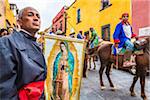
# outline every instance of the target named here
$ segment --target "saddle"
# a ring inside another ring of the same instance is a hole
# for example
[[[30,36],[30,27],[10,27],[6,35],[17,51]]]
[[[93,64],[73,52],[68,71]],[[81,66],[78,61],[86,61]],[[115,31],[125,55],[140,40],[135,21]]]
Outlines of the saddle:
[[[144,54],[144,48],[146,47],[147,43],[148,43],[146,39],[142,39],[137,41],[136,41],[132,44],[134,44],[134,51],[133,52],[129,51],[124,47],[123,48],[119,48],[119,49],[114,47],[113,45],[112,48],[112,54],[115,55],[116,56],[116,64],[118,67],[118,61],[119,63],[118,59],[119,61],[118,55],[123,55],[125,57],[123,63],[123,68],[125,68],[137,65],[135,63],[135,55],[139,55]],[[117,51],[114,52],[114,51],[115,49]],[[116,55],[114,54],[115,53],[116,53]]]

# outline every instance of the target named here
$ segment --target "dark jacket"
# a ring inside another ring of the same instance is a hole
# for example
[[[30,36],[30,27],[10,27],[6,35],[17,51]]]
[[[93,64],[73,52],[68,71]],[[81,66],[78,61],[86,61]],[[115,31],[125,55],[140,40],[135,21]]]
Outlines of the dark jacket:
[[[24,32],[20,32],[14,31],[11,35],[0,38],[0,100],[17,100],[18,98],[18,94],[17,92],[25,85],[29,83],[38,81],[45,80],[46,78],[46,64],[41,50],[36,42],[36,39],[30,36]]]

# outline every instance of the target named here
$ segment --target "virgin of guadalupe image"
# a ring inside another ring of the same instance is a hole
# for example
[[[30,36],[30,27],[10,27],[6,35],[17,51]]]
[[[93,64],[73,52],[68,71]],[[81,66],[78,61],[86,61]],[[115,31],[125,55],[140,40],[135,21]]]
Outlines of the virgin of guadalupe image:
[[[72,82],[74,67],[74,57],[72,53],[71,53],[69,49],[68,44],[67,42],[60,42],[60,51],[56,56],[55,61],[54,59],[53,72],[53,98],[56,100],[70,100],[71,94],[72,96],[72,84],[73,80]]]

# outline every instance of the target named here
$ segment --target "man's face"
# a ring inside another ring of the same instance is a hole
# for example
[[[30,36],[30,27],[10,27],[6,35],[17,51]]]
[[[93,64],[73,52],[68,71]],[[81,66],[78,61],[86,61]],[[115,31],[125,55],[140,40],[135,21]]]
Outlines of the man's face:
[[[40,26],[41,22],[39,13],[34,9],[32,8],[27,8],[23,11],[23,15],[21,19],[19,19],[19,23],[22,29],[23,29],[29,32],[30,33],[36,33],[40,28]]]
[[[93,28],[90,28],[90,31],[93,32]]]
[[[122,18],[123,21],[126,22],[128,21],[128,17],[130,17],[128,15],[124,15]]]
[[[82,36],[82,31],[80,31],[79,32]]]

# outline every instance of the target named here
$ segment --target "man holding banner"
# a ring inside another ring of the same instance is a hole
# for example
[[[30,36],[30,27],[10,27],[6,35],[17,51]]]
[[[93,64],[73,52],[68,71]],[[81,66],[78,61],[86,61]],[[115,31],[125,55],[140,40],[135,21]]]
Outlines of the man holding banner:
[[[21,28],[20,32],[14,31],[13,34],[12,34],[7,37],[1,38],[0,41],[0,99],[3,100],[44,100],[44,82],[46,78],[46,65],[42,51],[39,46],[36,42],[35,34],[40,28],[41,21],[40,18],[38,11],[31,7],[27,7],[23,9],[19,12],[18,18],[18,22]]]

